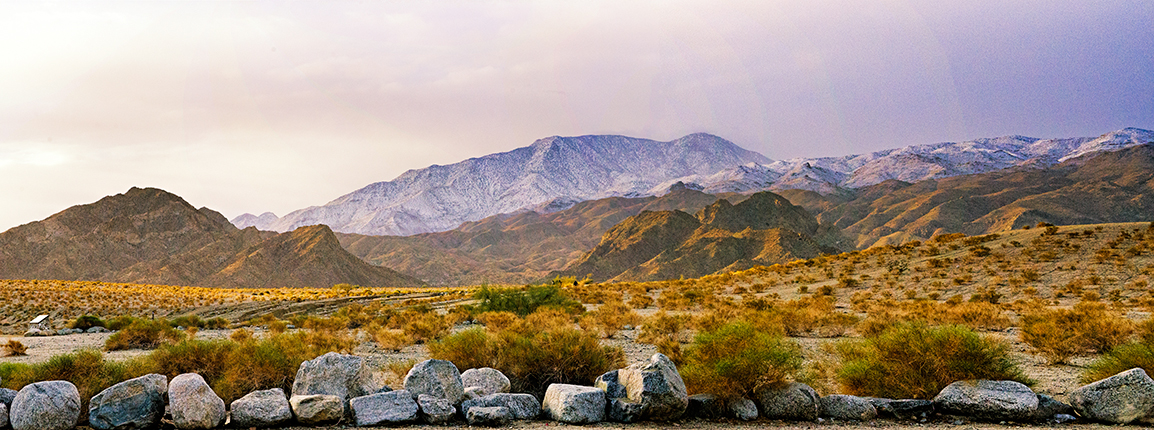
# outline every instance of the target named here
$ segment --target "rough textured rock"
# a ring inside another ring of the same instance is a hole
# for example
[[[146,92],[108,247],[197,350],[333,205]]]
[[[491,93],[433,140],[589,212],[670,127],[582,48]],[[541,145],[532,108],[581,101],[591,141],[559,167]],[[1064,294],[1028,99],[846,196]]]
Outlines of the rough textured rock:
[[[424,394],[420,394],[417,399],[417,403],[419,407],[419,415],[422,420],[427,423],[434,424],[446,423],[452,420],[456,413],[456,409],[452,403],[445,399],[438,398]]]
[[[5,388],[0,388],[0,403],[3,403],[10,411],[12,402],[18,393],[16,390]]]
[[[344,402],[345,410],[349,410],[348,403],[350,399],[375,393],[381,388],[375,383],[369,370],[364,364],[364,358],[355,356],[330,352],[314,359],[303,362],[297,372],[292,389],[292,396],[305,395],[316,395],[320,394],[336,396]]]
[[[513,415],[513,419],[520,420],[529,420],[537,418],[541,412],[541,402],[536,399],[533,395],[520,393],[498,393],[462,402],[460,410],[463,414],[467,414],[469,408],[476,407],[503,407],[508,408]]]
[[[100,326],[95,326],[90,328],[84,331],[87,333],[108,333],[111,331],[110,330],[104,327]]]
[[[404,380],[404,388],[415,395],[424,394],[448,400],[455,405],[460,404],[464,396],[464,390],[461,376],[456,366],[451,361],[430,359],[417,364],[409,371]]]
[[[513,413],[508,408],[499,406],[487,407],[478,406],[469,408],[466,414],[466,418],[470,426],[484,426],[497,427],[506,425],[514,419]]]
[[[1057,415],[1072,415],[1075,413],[1073,408],[1069,405],[1044,394],[1038,394],[1038,407],[1033,421],[1053,421]]]
[[[600,375],[595,381],[594,386],[605,391],[608,399],[612,399],[628,397],[628,393],[624,385],[619,382],[619,370],[613,370]]]
[[[1154,412],[1154,381],[1139,367],[1081,387],[1073,391],[1069,397],[1071,405],[1081,416],[1092,420],[1120,424],[1126,424],[1147,416]]]
[[[607,404],[604,391],[598,388],[565,384],[552,384],[547,388],[542,407],[544,412],[551,420],[573,424],[597,423],[604,420]]]
[[[232,425],[245,428],[258,427],[270,427],[277,426],[292,419],[293,417],[290,405],[284,392],[280,387],[271,389],[252,392],[232,402],[230,406]]]
[[[479,368],[469,369],[460,374],[461,381],[464,388],[478,387],[482,389],[484,395],[509,392],[511,384],[509,379],[500,371],[495,369],[486,367],[487,368]]]
[[[63,381],[47,381],[27,385],[20,390],[13,400],[9,413],[10,423],[14,430],[61,430],[74,428],[81,413],[81,402],[78,390],[71,382]]]
[[[89,425],[98,430],[116,429],[121,430],[151,428],[158,426],[164,414],[168,384],[167,377],[157,374],[150,374],[122,382],[105,389],[92,398],[89,403],[88,416]]]
[[[8,428],[10,425],[8,410],[7,406],[1,403],[0,404],[0,428]]]
[[[871,420],[877,417],[878,413],[875,407],[866,399],[856,396],[835,394],[820,399],[821,416],[841,420],[851,420],[866,421]]]
[[[1037,412],[1038,396],[1026,385],[1013,381],[970,380],[954,382],[943,389],[934,399],[935,409],[943,413],[966,416],[982,420],[1032,421]]]
[[[640,420],[644,409],[642,404],[633,402],[627,398],[616,398],[607,400],[606,418],[609,421],[624,423],[632,423]]]
[[[732,400],[726,403],[729,413],[735,418],[745,421],[749,421],[756,420],[759,416],[758,410],[754,401],[750,399],[740,398],[741,399]]]
[[[724,401],[711,394],[696,394],[688,397],[687,415],[691,417],[707,419],[715,419],[724,417],[726,414],[726,409]]]
[[[927,417],[934,412],[933,402],[928,400],[916,399],[902,399],[898,400],[879,398],[869,398],[870,403],[875,406],[880,416],[885,417],[890,417],[902,420],[917,420]]]
[[[331,395],[294,395],[289,400],[290,406],[294,415],[299,423],[307,425],[314,425],[335,422],[341,420],[345,415],[345,409],[344,402],[339,397]]]
[[[482,387],[465,387],[463,394],[463,401],[471,400],[483,397],[487,395]]]
[[[642,405],[642,414],[641,418],[658,421],[671,420],[676,419],[683,415],[688,405],[688,396],[684,383],[673,362],[665,355],[658,353],[652,356],[647,362],[637,363],[619,371],[618,375],[619,383],[625,387],[629,400]]]
[[[404,423],[415,421],[418,416],[419,407],[412,394],[405,389],[357,397],[349,401],[355,423],[360,427]]]
[[[168,386],[168,398],[174,425],[179,429],[211,429],[219,426],[224,423],[226,416],[225,403],[208,385],[200,375],[193,373],[186,373],[174,377]]]
[[[761,407],[762,415],[771,419],[779,419],[809,421],[815,421],[819,416],[820,407],[819,398],[815,390],[805,384],[794,382],[784,387],[764,389],[757,394],[757,401]]]

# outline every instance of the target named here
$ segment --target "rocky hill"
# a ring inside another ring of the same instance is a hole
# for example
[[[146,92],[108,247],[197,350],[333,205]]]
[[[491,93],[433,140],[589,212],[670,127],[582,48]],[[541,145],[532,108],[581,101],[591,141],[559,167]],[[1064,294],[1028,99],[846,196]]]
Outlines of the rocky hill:
[[[13,228],[0,234],[0,278],[82,280],[204,286],[258,287],[279,286],[312,286],[323,287],[342,282],[374,287],[409,286],[419,285],[419,281],[388,269],[367,264],[343,250],[331,231],[323,226],[306,228],[278,235],[253,228],[238,229],[218,213],[206,208],[196,209],[176,195],[154,188],[132,188],[128,192],[104,198],[94,203],[72,207],[45,219]]]
[[[820,226],[816,219],[802,208],[792,204],[785,198],[770,192],[759,192],[735,205],[723,199],[703,208],[694,216],[678,210],[646,211],[625,220],[607,231],[596,246],[557,273],[576,276],[588,276],[595,280],[637,281],[671,279],[681,277],[697,277],[721,271],[741,270],[756,265],[766,265],[815,256],[822,252],[837,252],[835,248],[824,246],[817,239],[836,241],[836,232]]]

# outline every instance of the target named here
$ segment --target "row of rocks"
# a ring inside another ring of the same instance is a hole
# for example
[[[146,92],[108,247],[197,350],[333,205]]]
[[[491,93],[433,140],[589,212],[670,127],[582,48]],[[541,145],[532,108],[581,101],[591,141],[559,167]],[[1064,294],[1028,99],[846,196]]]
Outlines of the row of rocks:
[[[85,333],[107,333],[111,332],[107,328],[99,326],[93,327],[86,330],[77,328],[73,329],[43,330],[36,328],[32,328],[25,332],[23,336],[28,337],[37,337],[61,335],[65,335]]]

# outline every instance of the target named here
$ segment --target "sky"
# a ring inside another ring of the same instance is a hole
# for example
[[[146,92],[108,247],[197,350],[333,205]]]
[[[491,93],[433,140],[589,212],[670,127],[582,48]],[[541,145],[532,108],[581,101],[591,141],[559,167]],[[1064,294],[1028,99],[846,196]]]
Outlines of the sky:
[[[845,155],[901,146],[1017,134],[1042,138],[1094,136],[1126,127],[1154,128],[1154,2],[1058,0],[884,1],[761,0],[749,1],[503,1],[472,1],[0,2],[0,231],[137,186],[162,188],[232,218],[243,213],[284,213],[329,201],[374,182],[390,180],[405,171],[514,149],[553,135],[619,134],[665,141],[700,131],[715,134],[773,159]]]

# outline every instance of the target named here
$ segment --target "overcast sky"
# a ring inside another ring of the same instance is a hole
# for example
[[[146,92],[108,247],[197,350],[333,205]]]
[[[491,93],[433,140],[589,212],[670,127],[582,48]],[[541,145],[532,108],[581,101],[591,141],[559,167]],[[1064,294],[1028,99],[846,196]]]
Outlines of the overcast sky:
[[[68,207],[139,186],[160,187],[231,218],[245,212],[286,212],[323,203],[373,182],[391,179],[406,170],[514,149],[551,135],[618,134],[668,141],[693,132],[711,132],[774,159],[851,154],[907,145],[1016,134],[1038,137],[1094,136],[1128,126],[1154,129],[1154,1],[814,1],[470,1],[306,2],[0,2],[0,230],[43,218]]]

